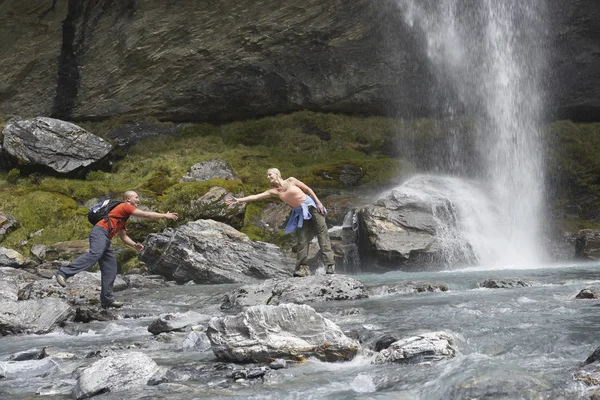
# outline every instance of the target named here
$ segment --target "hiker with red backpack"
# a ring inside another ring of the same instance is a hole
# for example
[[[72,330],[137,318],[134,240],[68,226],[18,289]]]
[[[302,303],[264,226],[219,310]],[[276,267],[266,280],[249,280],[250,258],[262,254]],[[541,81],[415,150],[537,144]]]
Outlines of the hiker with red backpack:
[[[134,242],[126,233],[126,221],[132,215],[138,217],[152,219],[170,219],[175,221],[179,218],[176,213],[168,212],[164,214],[136,209],[140,202],[139,196],[134,190],[124,192],[123,201],[107,201],[91,209],[88,218],[94,226],[89,235],[90,248],[88,252],[80,256],[67,265],[60,267],[55,274],[56,281],[65,288],[67,279],[89,268],[98,262],[100,266],[101,276],[101,285],[100,300],[103,308],[111,307],[116,308],[122,307],[123,303],[114,299],[113,292],[113,286],[117,273],[117,263],[115,255],[110,246],[112,238],[118,233],[123,242],[139,251],[144,249],[143,244]]]

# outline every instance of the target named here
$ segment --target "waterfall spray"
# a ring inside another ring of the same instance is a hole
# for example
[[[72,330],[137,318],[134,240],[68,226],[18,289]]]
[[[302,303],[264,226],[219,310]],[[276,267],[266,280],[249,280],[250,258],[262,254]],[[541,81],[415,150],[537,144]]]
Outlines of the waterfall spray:
[[[407,25],[424,36],[427,57],[445,87],[440,87],[437,96],[442,99],[448,86],[455,92],[459,104],[448,101],[446,108],[452,115],[465,112],[477,122],[478,148],[486,168],[475,175],[488,187],[488,195],[495,203],[498,213],[494,228],[504,238],[497,243],[507,247],[493,253],[503,256],[494,263],[528,265],[542,260],[540,224],[543,206],[543,165],[541,141],[539,137],[541,123],[542,99],[540,82],[544,60],[542,37],[544,30],[544,2],[540,0],[523,1],[515,0],[484,0],[480,1],[454,0],[425,1],[420,0],[396,0],[403,12]]]

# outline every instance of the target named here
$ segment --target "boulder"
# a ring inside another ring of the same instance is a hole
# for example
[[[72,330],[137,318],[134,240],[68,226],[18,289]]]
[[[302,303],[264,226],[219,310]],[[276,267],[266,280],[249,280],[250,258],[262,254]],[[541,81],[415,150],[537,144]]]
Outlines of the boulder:
[[[244,216],[246,207],[244,203],[239,203],[228,206],[223,202],[226,196],[230,195],[228,191],[220,186],[210,187],[209,191],[199,198],[191,202],[190,206],[190,210],[185,219],[191,220],[202,219],[211,219],[225,223],[239,229],[244,225]]]
[[[379,353],[373,361],[374,364],[395,363],[418,363],[436,361],[455,357],[457,353],[454,340],[451,334],[443,332],[432,332],[399,340],[393,343]]]
[[[38,360],[10,361],[0,361],[0,378],[12,378],[27,379],[35,377],[43,377],[49,375],[58,369],[58,365],[57,362],[50,358],[46,358]]]
[[[221,179],[238,180],[230,166],[226,161],[219,159],[214,159],[199,163],[192,166],[188,172],[181,178],[180,182],[189,182],[206,181],[217,178]]]
[[[240,310],[251,306],[267,304],[272,305],[278,305],[286,303],[305,304],[324,301],[353,300],[369,297],[361,282],[351,277],[343,275],[319,275],[302,278],[284,279],[271,279],[256,285],[245,285],[226,295],[220,309],[233,309]]]
[[[87,253],[89,250],[89,240],[74,240],[72,241],[58,242],[53,244],[46,247],[45,255],[44,259],[48,261],[63,260],[72,260],[80,255]]]
[[[167,229],[161,233],[150,234],[144,243],[145,247],[138,258],[148,266],[149,271],[180,283],[191,281],[208,284],[223,283],[245,283],[249,280],[290,277],[295,263],[285,256],[277,246],[261,242],[253,242],[244,234],[225,224],[211,220],[199,220],[190,222],[175,229]]]
[[[160,369],[156,362],[146,355],[140,352],[132,352],[103,358],[95,362],[91,365],[83,369],[73,390],[73,396],[77,399],[82,399],[106,392],[113,393],[126,390],[134,389],[137,387],[144,386]]]
[[[188,327],[204,322],[208,322],[211,317],[193,311],[189,311],[185,313],[162,314],[159,318],[152,322],[148,327],[148,332],[157,335],[164,332],[179,331],[183,330]]]
[[[4,240],[8,234],[17,228],[18,224],[17,219],[12,216],[8,214],[0,212],[0,243]]]
[[[576,296],[577,299],[599,299],[600,297],[600,286],[590,286],[592,287],[585,288],[580,291]]]
[[[493,289],[498,288],[506,288],[525,287],[534,286],[536,283],[527,279],[517,278],[490,278],[480,283],[480,287]]]
[[[11,301],[0,301],[0,335],[29,333],[38,334],[45,334],[50,332],[57,326],[64,322],[71,316],[72,310],[66,301],[54,298],[46,298],[39,300],[30,300],[13,302]]]
[[[345,361],[354,358],[359,349],[359,343],[345,336],[337,325],[322,316],[308,305],[283,304],[278,306],[254,306],[235,316],[228,316],[220,318],[214,318],[210,321],[207,331],[215,356],[221,360],[237,362],[270,362],[274,359],[299,360],[309,357],[315,357],[323,361]]]
[[[26,258],[18,252],[12,249],[0,247],[0,268],[8,267],[9,268],[25,268],[34,267],[38,264],[33,261],[33,260]]]
[[[39,117],[32,120],[22,120],[12,119],[7,122],[3,131],[3,146],[6,152],[17,159],[21,163],[46,166],[60,173],[68,173],[91,164],[105,157],[111,151],[112,146],[101,138],[86,131],[82,128],[74,124],[56,119],[43,117]]]

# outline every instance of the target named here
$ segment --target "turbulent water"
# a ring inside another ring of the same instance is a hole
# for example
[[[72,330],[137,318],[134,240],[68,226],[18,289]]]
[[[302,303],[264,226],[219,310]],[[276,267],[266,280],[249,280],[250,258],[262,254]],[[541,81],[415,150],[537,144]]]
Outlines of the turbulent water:
[[[47,377],[0,379],[0,399],[26,399],[40,393],[51,399],[67,399],[79,366],[94,361],[84,359],[86,354],[99,350],[116,349],[120,352],[142,350],[160,364],[178,370],[205,370],[191,380],[156,386],[146,386],[132,392],[101,394],[98,399],[335,399],[453,399],[491,398],[506,399],[573,399],[583,397],[584,385],[573,380],[573,374],[598,345],[597,331],[600,327],[599,302],[592,300],[576,300],[575,295],[582,289],[598,282],[598,264],[551,266],[522,270],[470,270],[424,274],[394,272],[381,275],[355,275],[376,294],[368,299],[314,304],[315,309],[338,324],[346,334],[360,338],[363,347],[368,348],[384,335],[402,338],[429,331],[446,331],[456,336],[459,353],[456,358],[428,365],[371,365],[372,356],[366,353],[349,362],[325,363],[310,359],[282,370],[271,370],[264,380],[238,383],[227,377],[228,371],[213,368],[217,361],[211,351],[184,352],[181,347],[185,334],[152,336],[146,328],[160,313],[193,310],[218,316],[221,294],[231,291],[232,285],[196,285],[127,293],[124,298],[129,304],[123,315],[148,315],[142,318],[123,318],[117,321],[70,324],[53,334],[0,337],[0,359],[19,351],[46,346],[54,352],[67,352],[76,355],[73,359],[55,359],[59,368]],[[386,289],[406,280],[425,280],[447,283],[449,292],[419,294],[389,295]],[[489,277],[516,277],[532,279],[536,286],[510,289],[482,289],[478,285]]]
[[[439,83],[432,96],[432,102],[442,103],[449,115],[467,115],[477,120],[478,148],[484,167],[481,171],[463,171],[469,175],[476,175],[490,186],[488,196],[494,200],[504,223],[495,227],[507,239],[502,242],[504,263],[529,264],[543,260],[540,243],[540,227],[543,220],[544,197],[542,148],[539,136],[544,104],[542,78],[545,61],[545,2],[541,0],[522,1],[516,0],[484,0],[480,1],[460,0],[396,0],[405,17],[405,22],[416,36],[422,36],[426,54]],[[445,150],[455,152],[455,159],[461,159],[461,148],[456,145]],[[450,166],[439,165],[439,170],[451,170]],[[456,93],[457,97],[447,96],[448,92]]]

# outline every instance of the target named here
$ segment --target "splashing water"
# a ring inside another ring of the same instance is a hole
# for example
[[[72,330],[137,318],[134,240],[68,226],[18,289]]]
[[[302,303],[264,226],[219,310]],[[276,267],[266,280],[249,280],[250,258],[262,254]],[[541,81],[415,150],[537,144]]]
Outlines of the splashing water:
[[[466,113],[477,121],[478,149],[485,166],[482,172],[470,173],[489,185],[488,196],[494,201],[499,217],[488,230],[497,230],[503,240],[496,241],[500,247],[494,252],[502,253],[504,262],[525,265],[539,262],[543,257],[540,238],[544,194],[542,148],[539,137],[541,123],[542,97],[540,81],[544,64],[543,44],[545,12],[543,0],[520,1],[516,0],[483,0],[479,1],[455,0],[426,1],[422,0],[396,0],[404,15],[406,24],[418,35],[423,35],[428,59],[438,79],[442,83],[433,95],[439,100],[445,101],[446,108],[451,115]],[[457,94],[455,100],[445,99],[449,87]]]

